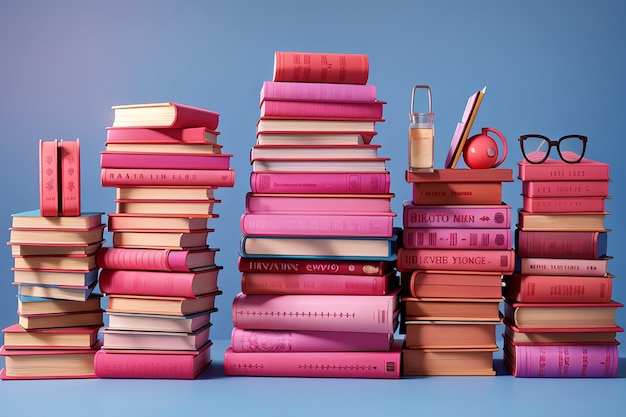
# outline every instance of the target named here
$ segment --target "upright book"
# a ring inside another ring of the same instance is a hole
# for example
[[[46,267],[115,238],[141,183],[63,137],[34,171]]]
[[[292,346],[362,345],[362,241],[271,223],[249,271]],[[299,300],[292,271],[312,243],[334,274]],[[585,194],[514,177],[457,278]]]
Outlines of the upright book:
[[[79,139],[72,141],[60,139],[59,144],[59,158],[60,164],[59,177],[59,185],[61,198],[60,205],[60,213],[64,216],[81,216],[81,186],[80,143]]]
[[[40,211],[43,216],[59,216],[60,212],[60,196],[61,190],[59,182],[58,140],[51,141],[39,140],[39,180],[40,202]]]

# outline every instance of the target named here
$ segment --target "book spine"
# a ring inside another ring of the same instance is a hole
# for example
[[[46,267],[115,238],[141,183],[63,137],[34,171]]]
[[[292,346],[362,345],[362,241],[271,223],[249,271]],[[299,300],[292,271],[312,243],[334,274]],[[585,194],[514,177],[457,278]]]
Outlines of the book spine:
[[[196,296],[193,290],[194,273],[168,272],[112,269],[102,269],[100,274],[99,281],[100,289],[103,293],[108,294],[148,295],[161,296],[184,297],[192,298]]]
[[[418,205],[449,205],[456,204],[460,205],[483,204],[502,204],[502,185],[500,182],[482,183],[466,183],[462,182],[450,183],[426,183],[412,183],[412,203]]]
[[[428,206],[414,205],[405,200],[403,207],[403,227],[436,227],[441,228],[445,227],[456,228],[510,228],[511,222],[511,206],[502,204],[490,206],[464,205],[456,205],[444,206],[440,205]]]
[[[313,352],[388,351],[393,337],[392,335],[381,333],[338,332],[328,331],[250,330],[234,328],[231,334],[231,347],[234,352]]]
[[[364,214],[348,215],[324,215],[297,213],[299,214],[265,214],[243,213],[240,219],[240,228],[243,233],[249,235],[274,236],[278,235],[291,236],[336,236],[359,237],[393,237],[393,216],[387,215],[368,215]]]
[[[59,216],[60,212],[60,194],[61,190],[59,182],[59,176],[60,162],[58,156],[58,140],[49,141],[39,140],[39,160],[40,200],[40,212],[41,216]]]
[[[529,197],[549,197],[553,198],[560,197],[608,197],[609,181],[522,181],[522,195]]]
[[[612,288],[612,277],[545,276],[537,275],[522,275],[516,274],[505,276],[504,294],[508,299],[520,302],[554,303],[563,302],[573,303],[600,302],[611,302]]]
[[[78,138],[74,141],[59,140],[60,175],[59,184],[61,200],[61,215],[66,216],[81,216],[81,193],[80,170],[80,143]]]
[[[329,275],[316,273],[310,274],[286,273],[248,272],[242,274],[241,287],[244,294],[286,295],[293,294],[303,295],[307,294],[314,295],[385,295],[397,280],[395,274],[389,274],[381,276],[375,275],[360,276],[354,275]]]
[[[368,103],[318,102],[308,101],[294,101],[272,100],[266,100],[261,104],[260,117],[295,118],[318,118],[363,119],[369,120],[376,119],[382,119],[384,103],[380,101]]]
[[[574,213],[601,212],[605,211],[605,197],[585,197],[563,198],[551,197],[545,198],[523,197],[523,210],[532,213],[558,213],[569,212]]]
[[[94,367],[95,373],[98,378],[132,378],[161,379],[194,379],[193,359],[186,355],[168,354],[170,355],[145,353],[140,354],[132,353],[109,353],[103,350],[99,350],[95,355],[94,360]]]
[[[230,168],[230,154],[190,155],[124,153],[103,151],[101,154],[101,168],[114,168],[151,169],[210,170],[214,169],[219,170],[226,170]]]
[[[369,378],[396,379],[400,378],[400,361],[401,355],[398,350],[370,352],[293,352],[286,354],[279,352],[236,352],[231,348],[227,348],[224,357],[224,371],[226,375],[254,376],[311,377],[346,378]]]
[[[603,232],[559,231],[527,231],[516,229],[516,250],[519,257],[557,258],[578,259],[596,259],[606,255],[607,233]]]
[[[394,333],[396,325],[394,314],[398,304],[397,296],[366,296],[328,295],[250,295],[239,293],[234,298],[232,309],[233,326],[244,329],[287,330],[313,330],[359,332],[386,333]]]
[[[376,101],[377,91],[375,85],[341,84],[300,82],[288,82],[290,83],[265,81],[260,92],[260,102],[267,100],[303,101],[322,102],[366,103]]]
[[[459,249],[448,249],[444,251],[437,249],[419,249],[399,248],[397,252],[398,256],[397,265],[397,269],[402,272],[406,272],[419,269],[434,270],[465,271],[500,272],[504,274],[513,272],[515,251],[511,249],[497,250]]]
[[[403,243],[405,248],[431,248],[454,249],[511,249],[512,245],[511,234],[511,229],[476,229],[460,228],[456,229],[446,228],[412,227],[405,227],[403,234]]]
[[[275,172],[269,173],[262,173],[252,172],[250,176],[251,189],[252,193],[281,193],[330,194],[353,193],[374,194],[389,193],[390,187],[390,176],[389,172],[381,173],[297,173],[279,173]]]
[[[608,258],[604,259],[577,259],[555,258],[518,258],[516,260],[519,266],[515,268],[519,273],[529,275],[556,275],[579,276],[592,276],[601,277],[607,275]]]
[[[616,377],[618,365],[618,350],[616,345],[600,345],[540,345],[532,346],[522,345],[514,346],[515,352],[515,367],[514,374],[518,377],[556,377],[560,378],[571,377],[577,378],[586,377]]]
[[[355,84],[366,85],[369,74],[369,61],[367,55],[360,54],[319,53],[289,52],[276,51],[274,58],[274,72],[272,82],[294,82]]]
[[[310,273],[340,275],[381,275],[391,269],[393,262],[341,260],[321,259],[257,258],[259,257],[246,257],[240,256],[238,259],[238,270],[241,272],[261,272],[284,273]]]
[[[101,168],[101,184],[105,187],[144,186],[150,185],[153,186],[165,186],[192,185],[212,187],[233,187],[235,179],[235,171],[231,169],[143,169],[120,168]]]
[[[608,164],[602,163],[581,163],[574,164],[547,164],[549,163],[539,164],[519,163],[518,178],[523,181],[606,181],[610,180],[610,168]]]
[[[161,271],[171,271],[173,270],[168,261],[171,252],[178,253],[176,252],[185,253],[188,251],[174,251],[155,249],[129,249],[123,248],[103,247],[96,253],[96,262],[100,268],[105,269],[138,270]]]
[[[208,130],[203,127],[197,127],[193,128],[174,129],[170,128],[161,129],[133,128],[108,128],[106,142],[109,143],[165,143],[176,144],[183,143],[198,144],[213,143],[216,139],[218,132]]]

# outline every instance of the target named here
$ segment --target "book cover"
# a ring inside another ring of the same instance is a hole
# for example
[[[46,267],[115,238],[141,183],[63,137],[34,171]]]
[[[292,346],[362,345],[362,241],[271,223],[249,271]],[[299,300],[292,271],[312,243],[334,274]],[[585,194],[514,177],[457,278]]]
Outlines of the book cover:
[[[39,174],[40,212],[42,216],[59,216],[60,212],[60,208],[61,188],[59,182],[59,173],[60,165],[58,149],[58,140],[47,141],[42,139],[39,142]]]
[[[559,275],[604,277],[608,272],[608,264],[612,257],[604,257],[596,259],[562,258],[517,257],[515,271],[527,275]]]
[[[343,158],[348,159],[375,158],[379,156],[378,152],[381,147],[381,144],[367,144],[357,145],[353,144],[347,145],[320,145],[308,144],[286,145],[263,145],[255,144],[250,151],[250,160],[253,161],[257,159],[267,158],[280,159],[318,159],[323,158],[334,159]]]
[[[418,299],[410,297],[402,297],[403,309],[403,313],[405,322],[416,320],[459,321],[477,321],[499,323],[500,317],[499,304],[502,300],[501,296],[493,299]]]
[[[573,212],[531,213],[521,209],[518,212],[518,227],[524,230],[529,231],[535,230],[540,231],[548,230],[559,231],[606,231],[605,222],[606,217],[611,212]]]
[[[367,172],[387,172],[386,163],[391,159],[384,157],[379,157],[375,158],[327,158],[293,159],[262,158],[256,159],[251,162],[253,172],[300,172],[304,173],[313,172],[348,172],[352,173]]]
[[[69,141],[61,139],[58,143],[59,149],[59,161],[60,165],[59,174],[59,185],[61,198],[60,213],[63,216],[81,216],[81,184],[80,145],[79,138],[74,141]]]
[[[88,349],[95,345],[98,339],[99,326],[79,327],[68,327],[45,329],[35,329],[27,330],[22,328],[17,322],[3,329],[4,339],[4,347],[9,350],[16,349]]]
[[[295,193],[318,194],[343,194],[347,193],[358,194],[382,194],[390,192],[390,172],[351,173],[345,172],[291,172],[252,172],[250,176],[251,192],[256,193]]]
[[[444,250],[428,248],[426,249],[411,249],[402,247],[397,250],[397,269],[402,272],[406,272],[420,269],[431,270],[468,271],[512,273],[514,269],[515,250],[509,249],[450,249]]]
[[[371,143],[372,138],[376,135],[376,132],[297,132],[258,132],[256,136],[256,144],[259,145],[348,145],[359,145]]]
[[[587,180],[557,180],[551,181],[522,181],[522,195],[535,198],[548,197],[554,198],[561,197],[608,197],[609,187],[610,180],[585,181]]]
[[[552,303],[564,302],[573,303],[578,302],[583,303],[588,302],[593,303],[610,302],[612,295],[612,284],[613,276],[609,275],[601,277],[586,276],[540,275],[513,274],[504,276],[504,295],[511,301],[537,303],[541,302]]]
[[[356,103],[368,103],[375,102],[377,98],[377,89],[375,85],[369,84],[354,84],[350,83],[346,84],[326,83],[317,82],[313,83],[309,82],[284,82],[264,81],[260,90],[259,95],[260,103],[269,100],[298,101],[323,102]]]
[[[180,250],[186,250],[199,249],[207,247],[207,240],[208,234],[214,231],[214,229],[205,229],[201,230],[196,230],[188,232],[178,232],[154,230],[152,231],[130,231],[114,232],[112,242],[114,247],[123,248],[169,249]]]
[[[607,257],[608,236],[607,232],[589,231],[532,231],[520,230],[519,228],[515,230],[515,246],[518,257],[554,258],[577,259],[595,259]]]
[[[415,205],[409,200],[403,200],[403,225],[405,228],[412,227],[435,227],[442,228],[446,227],[455,228],[510,228],[511,224],[511,206],[503,203],[491,205]]]
[[[106,143],[123,143],[170,144],[209,144],[213,145],[217,144],[219,132],[202,127],[178,128],[124,128],[106,127]]]
[[[248,257],[239,256],[237,265],[240,272],[260,272],[283,273],[313,273],[329,275],[376,275],[380,276],[392,271],[395,267],[395,261],[391,260],[387,261],[374,261],[349,259],[341,260],[337,259],[313,258],[290,258],[286,257],[282,258]]]
[[[234,169],[164,169],[120,168],[101,168],[101,185],[105,187],[146,186],[186,186],[223,187],[234,187],[235,173]]]
[[[171,102],[161,102],[159,103],[150,103],[112,106],[114,113],[113,127],[171,128],[204,127],[209,130],[216,130],[219,123],[219,113],[207,109]]]
[[[113,329],[106,327],[102,330],[103,338],[103,349],[113,350],[114,349],[134,349],[157,350],[190,351],[195,351],[201,347],[209,341],[211,325],[210,323],[203,327],[192,332],[185,333],[181,332],[149,331],[142,331],[136,330],[130,331]]]
[[[542,198],[538,197],[530,197],[524,196],[522,209],[526,212],[533,214],[570,212],[571,213],[604,213],[606,197],[577,197],[573,198],[569,197],[565,198],[551,197]]]
[[[102,224],[102,216],[105,212],[83,212],[77,216],[42,216],[40,210],[38,209],[11,214],[12,227],[29,229],[34,228],[67,229],[71,228],[82,229],[90,229],[98,226]]]
[[[367,55],[363,54],[303,52],[281,51],[276,51],[274,55],[273,82],[279,82],[335,83],[342,84],[356,84],[363,85],[367,83],[369,72],[369,60]]]
[[[217,154],[213,153],[203,154],[174,154],[127,153],[107,151],[102,151],[101,155],[101,168],[121,168],[144,169],[195,169],[200,170],[205,169],[226,170],[230,169],[231,154]]]
[[[118,294],[112,294],[108,296],[109,303],[108,304],[107,312],[154,314],[159,314],[179,316],[184,316],[208,310],[215,308],[215,300],[216,296],[221,294],[221,290],[213,293],[205,294],[193,298],[187,297],[179,297],[149,296]]]
[[[467,182],[473,183],[482,182],[514,182],[513,170],[508,168],[494,168],[480,169],[458,168],[454,169],[449,168],[445,169],[436,169],[432,172],[421,172],[405,171],[405,180],[409,183],[421,183],[426,182],[445,183],[454,182],[452,183]]]
[[[403,347],[402,352],[402,376],[492,376],[496,375],[494,368],[494,354],[499,348],[468,348],[438,349],[428,348],[414,349]]]
[[[549,158],[541,164],[531,164],[524,160],[518,163],[518,178],[523,181],[610,181],[610,168],[609,164],[587,158],[583,158],[579,163],[570,164],[558,159]]]
[[[271,214],[313,213],[320,214],[324,213],[331,214],[392,213],[391,201],[395,194],[303,194],[290,193],[286,194],[276,193],[254,193],[250,192],[246,194],[245,205],[247,212],[258,214]]]
[[[512,233],[510,228],[499,228],[495,229],[487,228],[450,228],[428,227],[405,227],[403,231],[403,247],[410,249],[415,248],[467,249],[511,249],[512,245]]]
[[[432,182],[417,182],[412,184],[412,202],[416,205],[447,205],[502,204],[502,184],[499,182],[448,182],[444,183]]]
[[[437,349],[462,349],[483,348],[492,349],[497,348],[496,337],[496,327],[498,323],[467,321],[420,320],[408,320],[406,323],[405,336],[405,347],[411,349],[422,349],[426,348]]]
[[[532,303],[528,302],[522,303],[506,300],[503,304],[504,310],[504,316],[507,321],[524,331],[531,329],[577,328],[581,329],[588,328],[611,328],[617,326],[615,316],[618,308],[624,307],[621,303],[614,301],[599,303]]]
[[[354,102],[334,102],[271,100],[266,99],[260,103],[260,116],[263,118],[287,118],[326,119],[330,118],[335,119],[344,119],[353,120],[358,119],[371,120],[382,119],[385,101],[362,102],[358,103]]]
[[[98,252],[96,256],[99,267],[105,269],[117,269],[159,271],[173,271],[186,272],[215,265],[215,257],[216,253],[220,249],[212,248],[208,248],[197,250],[148,249],[117,248],[113,247],[103,247]]]
[[[111,329],[131,331],[172,332],[185,333],[193,332],[211,323],[211,317],[212,313],[217,312],[217,307],[209,310],[183,316],[162,315],[156,314],[126,313],[108,312],[108,327]]]
[[[403,293],[409,296],[419,299],[449,298],[456,299],[466,298],[483,299],[494,299],[502,296],[502,274],[496,273],[487,273],[464,271],[438,271],[417,270],[408,272],[402,274],[402,284],[404,289]]]

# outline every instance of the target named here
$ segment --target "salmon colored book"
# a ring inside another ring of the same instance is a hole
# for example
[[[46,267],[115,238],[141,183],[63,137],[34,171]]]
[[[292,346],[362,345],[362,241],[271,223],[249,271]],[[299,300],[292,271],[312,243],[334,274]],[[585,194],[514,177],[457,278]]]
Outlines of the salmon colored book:
[[[478,321],[485,321],[500,322],[500,317],[499,304],[502,300],[501,298],[489,299],[417,299],[409,297],[402,297],[402,301],[404,305],[404,310],[405,320],[442,320],[457,321],[461,320]]]
[[[518,345],[539,345],[588,344],[616,344],[620,343],[616,340],[617,334],[625,329],[618,326],[606,328],[588,328],[584,329],[578,328],[535,329],[527,330],[522,330],[506,320],[504,322],[505,326],[503,335]]]
[[[403,347],[402,352],[402,376],[494,376],[496,373],[494,369],[494,360],[493,355],[499,348],[485,348],[435,349],[431,348],[413,349]]]
[[[113,233],[113,246],[120,248],[166,249],[181,250],[185,250],[200,249],[206,247],[208,234],[214,231],[214,229],[203,229],[187,232],[177,232],[156,230],[144,231],[125,231]]]
[[[34,229],[38,228],[61,229],[88,229],[96,227],[102,224],[102,217],[105,212],[84,212],[77,216],[42,216],[39,209],[11,214],[12,228],[23,229]]]
[[[95,345],[98,339],[98,332],[101,326],[77,327],[67,327],[44,329],[37,329],[25,330],[16,323],[2,330],[4,337],[4,348],[10,349],[88,349]]]
[[[181,216],[192,216],[213,217],[214,206],[222,201],[220,200],[128,200],[116,199],[116,212],[119,214],[154,215],[158,214],[162,215]],[[157,227],[161,224],[155,221],[153,227]]]
[[[406,182],[411,183],[433,182],[440,183],[449,183],[468,182],[472,183],[485,182],[514,182],[513,169],[503,168],[473,169],[465,168],[450,168],[448,169],[435,169],[434,172],[419,172],[405,171],[405,178]]]
[[[531,164],[524,160],[518,163],[518,178],[523,181],[553,181],[558,180],[563,181],[567,180],[574,181],[582,180],[587,181],[610,181],[610,168],[609,164],[587,158],[583,158],[580,162],[571,164],[558,159],[549,158],[541,164]]]
[[[493,272],[506,273],[512,273],[514,269],[515,250],[511,249],[448,249],[444,250],[428,248],[424,249],[411,249],[401,247],[397,249],[397,269],[402,272],[407,272],[418,269],[431,270],[454,271]]]
[[[221,294],[221,290],[216,292],[202,295],[193,298],[187,297],[172,297],[129,295],[116,294],[108,296],[109,302],[107,312],[120,313],[159,314],[165,315],[183,316],[210,310],[215,308],[215,300],[216,296]]]
[[[488,273],[464,271],[438,271],[417,270],[410,272],[402,273],[402,282],[406,294],[418,299],[439,298],[465,298],[492,299],[501,297],[502,293],[502,274],[496,273]]]
[[[362,85],[367,83],[369,72],[369,63],[368,56],[364,54],[346,53],[295,52],[287,51],[276,51],[274,55],[274,61],[273,82],[298,82],[321,83],[356,84]]]
[[[59,183],[61,198],[60,213],[64,216],[81,216],[81,183],[80,144],[80,140],[70,141],[61,139],[58,144],[59,148],[59,160],[60,164],[59,177]]]
[[[526,332],[530,329],[589,328],[601,328],[616,327],[616,314],[618,308],[622,308],[623,304],[615,301],[600,303],[520,303],[506,300],[503,304],[505,320]]]
[[[607,275],[602,277],[592,276],[570,276],[548,275],[530,275],[514,274],[504,276],[504,294],[510,301],[538,303],[542,302],[551,303],[565,302],[569,303],[584,302],[598,303],[611,301],[613,276]]]
[[[172,102],[161,102],[157,103],[150,103],[112,106],[114,113],[114,119],[112,127],[131,127],[154,128],[171,128],[204,127],[209,130],[216,130],[219,123],[219,113],[210,110]]]
[[[412,202],[417,205],[451,205],[502,204],[502,182],[416,182],[412,184]]]
[[[59,182],[59,177],[58,140],[46,141],[42,139],[39,142],[39,175],[40,211],[42,216],[59,216],[61,207],[60,198],[61,190]]]
[[[94,227],[85,229],[71,228],[10,228],[10,241],[14,243],[23,244],[56,245],[88,244],[102,241],[105,225],[101,224]]]
[[[607,231],[605,225],[606,217],[611,212],[571,212],[543,213],[533,213],[522,210],[518,210],[518,227],[523,230],[530,231],[534,230],[543,231]]]
[[[413,349],[436,348],[456,349],[471,348],[496,348],[496,327],[498,323],[467,321],[449,321],[427,320],[411,320],[405,322],[405,344],[407,348]]]

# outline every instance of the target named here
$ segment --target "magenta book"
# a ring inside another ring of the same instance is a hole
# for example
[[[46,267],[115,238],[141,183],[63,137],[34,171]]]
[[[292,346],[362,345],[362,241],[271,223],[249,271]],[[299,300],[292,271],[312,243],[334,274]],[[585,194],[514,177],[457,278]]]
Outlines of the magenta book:
[[[324,102],[362,103],[375,102],[377,95],[376,85],[356,84],[311,83],[309,82],[282,82],[264,81],[259,94],[261,103],[265,100],[301,101]]]
[[[518,162],[518,178],[524,181],[605,181],[610,180],[610,166],[606,163],[584,158],[578,163],[571,164],[557,159],[548,158],[546,161],[540,164],[532,164],[525,161]]]
[[[125,248],[103,247],[97,253],[96,260],[99,267],[105,269],[117,269],[157,271],[174,271],[185,272],[200,268],[205,268],[215,264],[215,254],[220,249],[182,250],[158,249],[141,249]]]
[[[416,248],[467,249],[511,249],[512,245],[512,233],[510,228],[489,229],[487,228],[449,228],[427,227],[405,227],[403,233],[403,246],[406,248]]]
[[[391,349],[387,351],[357,352],[247,352],[234,352],[232,348],[227,349],[224,356],[224,371],[226,375],[235,376],[265,376],[288,377],[317,377],[340,378],[375,378],[396,379],[400,378],[401,340],[393,341]]]
[[[203,127],[181,128],[119,128],[107,127],[107,134],[106,143],[154,143],[177,144],[181,143],[198,144],[216,144],[219,132],[213,131]]]
[[[378,119],[382,119],[383,115],[383,108],[386,103],[383,101],[378,101],[363,103],[331,102],[301,101],[270,100],[264,100],[260,106],[260,116],[264,118],[269,118],[273,117],[282,118],[333,119],[363,119],[367,120]]]
[[[132,168],[101,168],[101,183],[103,187],[143,186],[167,186],[190,185],[212,187],[234,187],[235,173],[234,169],[166,169]]]
[[[167,128],[205,127],[210,130],[216,130],[219,123],[219,113],[214,111],[193,106],[170,102],[163,102],[159,103],[154,103],[123,105],[112,106],[114,113],[113,127]]]
[[[394,339],[393,333],[342,332],[330,331],[248,330],[234,327],[231,334],[231,347],[234,352],[330,352],[343,351],[347,352],[366,351],[388,351]]]
[[[583,197],[608,197],[609,181],[605,180],[592,181],[580,180],[557,180],[553,181],[522,181],[522,195],[530,197],[572,197],[576,198]]]
[[[250,176],[251,189],[252,193],[282,193],[335,194],[356,193],[373,194],[390,193],[390,172],[363,172],[359,173],[337,172],[326,173],[320,172],[266,172],[260,173],[252,172]]]
[[[530,213],[561,213],[566,212],[575,213],[596,212],[601,213],[605,212],[605,197],[569,197],[565,198],[555,197],[533,197],[523,196],[523,210]]]
[[[394,194],[298,194],[292,193],[288,194],[268,193],[247,193],[246,198],[246,211],[250,213],[262,214],[277,213],[291,214],[296,213],[326,213],[345,214],[368,213],[391,213],[391,200]]]
[[[595,259],[605,257],[606,255],[608,240],[607,232],[587,231],[527,231],[516,229],[515,245],[518,257],[559,258],[584,259]]]
[[[169,169],[228,170],[230,167],[231,154],[161,154],[139,153],[126,153],[105,151],[101,153],[101,166],[102,168],[165,169]]]
[[[515,251],[511,249],[448,249],[444,251],[440,249],[427,248],[421,249],[413,249],[400,247],[397,252],[397,269],[402,272],[406,272],[419,269],[432,270],[467,271],[496,272],[500,272],[504,274],[513,272],[514,268]]]
[[[404,227],[436,227],[441,228],[445,227],[456,228],[510,228],[511,222],[511,206],[505,204],[487,205],[414,205],[411,200],[403,200],[403,223]]]
[[[312,258],[308,259],[288,258],[240,257],[238,259],[238,270],[241,272],[262,272],[285,273],[310,273],[339,275],[383,275],[395,268],[395,261],[342,260],[334,259]]]
[[[579,259],[526,257],[516,259],[516,270],[523,274],[533,275],[559,275],[582,276],[605,276],[608,272],[608,264],[612,257],[606,257],[595,259]]]

